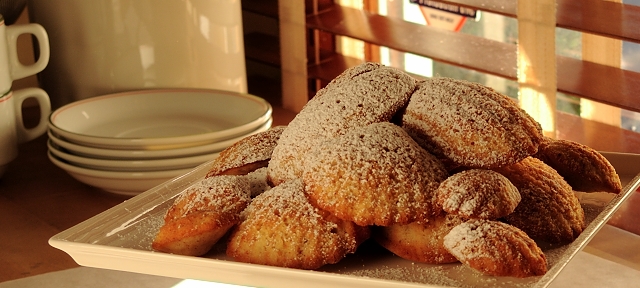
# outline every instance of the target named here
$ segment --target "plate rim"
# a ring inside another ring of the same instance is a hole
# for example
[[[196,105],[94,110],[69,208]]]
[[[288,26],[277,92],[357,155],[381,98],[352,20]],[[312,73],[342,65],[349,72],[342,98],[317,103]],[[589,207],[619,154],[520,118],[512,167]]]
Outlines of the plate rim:
[[[118,149],[100,148],[80,145],[72,142],[67,141],[61,136],[56,136],[54,131],[47,130],[47,136],[56,144],[76,155],[87,157],[106,159],[117,159],[121,160],[132,159],[142,159],[146,160],[173,157],[181,157],[191,155],[196,155],[204,153],[209,153],[220,152],[243,138],[258,133],[263,132],[271,128],[274,118],[270,118],[267,122],[250,132],[237,137],[202,145],[190,147],[185,147],[169,149]]]
[[[50,114],[48,118],[48,127],[56,133],[75,143],[99,148],[126,149],[149,148],[176,147],[189,147],[228,139],[242,134],[242,133],[256,128],[263,124],[271,118],[273,112],[273,108],[269,102],[262,98],[251,94],[222,90],[198,88],[159,88],[155,89],[145,89],[128,91],[97,96],[73,102],[63,106],[57,109]],[[151,94],[154,93],[199,93],[222,94],[244,98],[256,102],[261,108],[264,111],[260,117],[242,125],[219,131],[190,135],[175,137],[131,138],[117,138],[85,135],[69,131],[57,126],[54,121],[55,118],[62,110],[89,102],[116,97],[121,97],[129,95]]]

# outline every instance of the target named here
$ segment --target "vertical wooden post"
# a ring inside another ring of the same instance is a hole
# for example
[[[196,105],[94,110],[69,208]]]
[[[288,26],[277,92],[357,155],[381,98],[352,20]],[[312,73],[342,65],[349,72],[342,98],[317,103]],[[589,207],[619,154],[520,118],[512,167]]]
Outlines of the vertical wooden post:
[[[622,41],[610,38],[587,33],[582,33],[582,60],[620,68],[621,65],[622,49]],[[581,117],[615,126],[620,128],[621,122],[621,110],[618,108],[586,99],[581,99],[580,103],[581,107]],[[605,0],[613,2],[623,2],[620,0]]]
[[[278,0],[279,12],[280,52],[283,57],[281,57],[282,88],[282,102],[283,108],[296,112],[299,112],[308,101],[307,72],[306,31],[305,1],[298,1]]]
[[[520,105],[541,124],[545,134],[550,137],[555,137],[556,125],[556,102],[557,80],[555,46],[556,8],[555,0],[519,0],[518,5],[517,17],[518,21],[518,54],[517,61]]]
[[[336,36],[336,52],[344,56],[364,60],[365,58],[365,53],[366,45],[364,41],[359,40],[344,36]],[[363,10],[365,6],[365,1],[361,0],[335,0],[336,5],[358,9]]]

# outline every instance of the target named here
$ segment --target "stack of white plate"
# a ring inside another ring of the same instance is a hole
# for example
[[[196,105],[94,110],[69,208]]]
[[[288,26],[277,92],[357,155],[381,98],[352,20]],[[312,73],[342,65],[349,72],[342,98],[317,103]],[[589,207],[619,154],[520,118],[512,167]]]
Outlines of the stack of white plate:
[[[53,163],[81,182],[117,194],[134,195],[147,190],[175,177],[185,174],[197,166],[216,158],[218,153],[244,137],[270,129],[272,122],[272,108],[264,99],[251,95],[217,90],[176,88],[133,91],[95,97],[71,103],[54,111],[49,118],[48,156]]]

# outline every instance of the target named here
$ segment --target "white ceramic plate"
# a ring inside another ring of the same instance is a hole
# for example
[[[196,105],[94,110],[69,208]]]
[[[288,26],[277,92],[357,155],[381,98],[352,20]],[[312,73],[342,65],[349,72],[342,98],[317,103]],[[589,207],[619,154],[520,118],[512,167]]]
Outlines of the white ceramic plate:
[[[104,190],[111,193],[129,196],[134,196],[139,194],[178,176],[185,174],[194,169],[192,168],[161,171],[143,172],[131,172],[103,171],[80,167],[69,164],[48,152],[49,159],[57,166],[61,168],[77,180],[88,185]]]
[[[173,88],[175,89],[161,89],[143,90],[112,94],[85,99],[68,104],[54,111],[49,118],[49,128],[68,141],[87,146],[112,149],[171,149],[204,145],[240,136],[258,128],[271,118],[272,109],[269,103],[263,99],[252,95],[226,91],[203,89]]]
[[[138,150],[127,150],[100,148],[85,146],[66,141],[65,139],[50,130],[48,132],[49,139],[53,141],[55,144],[76,155],[100,159],[149,159],[172,158],[190,156],[217,152],[221,151],[247,136],[268,130],[271,127],[273,119],[269,119],[268,121],[257,129],[245,135],[230,139],[203,145],[190,147],[172,149],[152,150],[136,149]]]
[[[49,152],[72,165],[85,168],[97,170],[131,172],[160,171],[193,168],[201,164],[216,158],[220,152],[185,157],[138,160],[127,160],[99,159],[75,155],[69,153],[62,148],[57,146],[53,141],[49,140],[47,144]]]
[[[632,154],[603,153],[616,168],[625,186],[621,194],[615,195],[608,193],[582,193],[580,200],[583,205],[589,205],[588,226],[576,240],[569,244],[546,250],[549,270],[545,276],[522,278],[484,276],[461,264],[432,265],[403,260],[371,242],[335,265],[327,265],[318,271],[309,271],[235,262],[226,256],[223,243],[214,248],[206,257],[194,257],[155,252],[149,246],[163,223],[163,216],[171,205],[175,195],[205,175],[210,164],[203,164],[185,175],[166,182],[52,237],[49,241],[51,245],[68,253],[79,265],[186,279],[194,279],[258,287],[302,287],[309,288],[334,287],[365,288],[410,287],[416,288],[452,286],[475,287],[547,287],[579,251],[584,248],[624,201],[640,186],[640,176],[634,177],[640,170],[640,155]]]

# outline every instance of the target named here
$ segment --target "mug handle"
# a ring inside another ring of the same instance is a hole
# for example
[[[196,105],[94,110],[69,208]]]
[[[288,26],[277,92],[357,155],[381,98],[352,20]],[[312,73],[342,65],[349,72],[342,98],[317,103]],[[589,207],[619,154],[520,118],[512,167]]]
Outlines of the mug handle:
[[[23,143],[34,139],[45,133],[48,127],[48,122],[51,111],[50,99],[47,93],[43,90],[39,88],[27,88],[12,92],[15,98],[14,105],[16,120],[18,143]],[[40,111],[40,117],[39,122],[35,127],[28,129],[24,126],[24,122],[22,112],[22,106],[24,101],[29,98],[33,98],[37,100]]]
[[[49,37],[45,29],[40,24],[34,23],[26,24],[7,26],[6,31],[11,79],[16,80],[39,73],[46,67],[49,61],[50,55]],[[19,60],[17,50],[17,38],[23,34],[33,34],[37,39],[39,50],[39,55],[37,60],[34,64],[28,65],[23,65]]]

